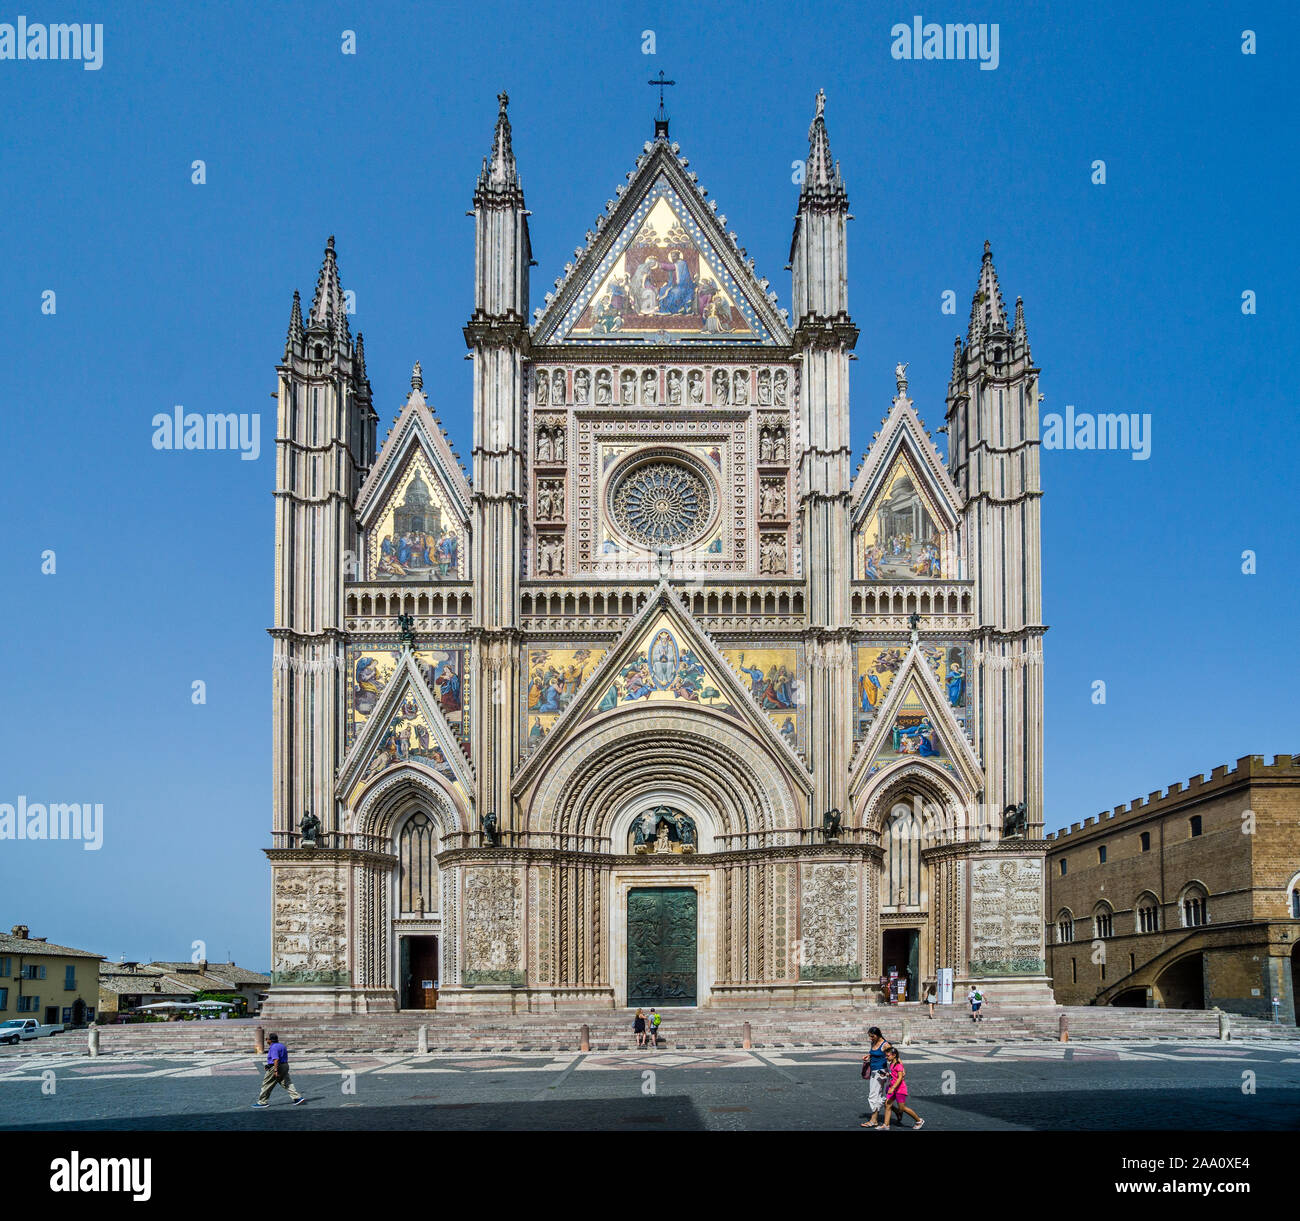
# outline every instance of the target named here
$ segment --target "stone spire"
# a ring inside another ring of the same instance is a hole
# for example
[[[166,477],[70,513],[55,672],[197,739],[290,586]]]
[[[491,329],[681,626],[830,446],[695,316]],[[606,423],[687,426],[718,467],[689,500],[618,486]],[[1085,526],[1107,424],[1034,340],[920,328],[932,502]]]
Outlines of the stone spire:
[[[808,133],[809,149],[800,196],[800,207],[805,201],[847,207],[847,195],[838,164],[832,156],[824,117],[825,93],[819,90],[816,99],[816,112]]]
[[[985,240],[982,263],[976,292],[972,304],[972,325],[978,316],[981,333],[1006,332],[1007,318],[991,250],[991,243]]]
[[[520,191],[519,175],[512,148],[511,129],[507,111],[509,100],[508,94],[504,91],[498,94],[499,110],[495,127],[491,154],[484,160],[478,183],[478,193],[493,195],[510,195]]]
[[[1025,360],[1032,365],[1032,357],[1030,351],[1022,299],[1018,296],[1016,300],[1013,334],[1014,345],[1018,349],[1023,349]]]
[[[299,291],[294,290],[290,322],[286,339],[285,354],[287,360],[290,353],[300,350],[304,337],[304,330]]]
[[[332,234],[327,241],[323,261],[319,272],[310,314],[310,329],[330,331],[336,333],[345,332],[347,327],[345,303],[339,277],[335,249],[335,240]]]
[[[356,367],[358,380],[368,382],[364,350],[364,340],[362,332],[358,332],[356,339],[355,350]]]

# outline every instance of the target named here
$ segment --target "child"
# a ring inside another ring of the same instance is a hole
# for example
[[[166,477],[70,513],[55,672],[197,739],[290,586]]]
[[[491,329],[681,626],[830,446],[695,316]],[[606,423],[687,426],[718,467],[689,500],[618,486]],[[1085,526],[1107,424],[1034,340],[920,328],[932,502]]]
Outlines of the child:
[[[913,1117],[915,1131],[923,1127],[925,1121],[914,1111],[906,1105],[907,1091],[904,1068],[896,1048],[890,1047],[887,1053],[887,1061],[889,1076],[889,1084],[885,1101],[885,1116],[883,1126],[878,1130],[889,1130],[892,1116],[895,1109],[899,1111],[900,1121],[903,1113]]]

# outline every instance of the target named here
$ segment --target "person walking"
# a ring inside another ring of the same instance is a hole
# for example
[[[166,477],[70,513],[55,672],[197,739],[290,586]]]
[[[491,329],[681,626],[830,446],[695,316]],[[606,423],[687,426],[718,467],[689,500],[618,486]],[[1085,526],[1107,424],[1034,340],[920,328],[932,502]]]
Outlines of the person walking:
[[[914,1120],[913,1130],[920,1130],[926,1122],[913,1110],[906,1105],[908,1092],[904,1068],[897,1050],[891,1046],[887,1053],[887,1060],[889,1079],[885,1102],[885,1114],[882,1130],[890,1130],[892,1112],[898,1110],[900,1126],[903,1113],[909,1116]]]
[[[985,999],[983,994],[977,986],[972,984],[967,996],[967,999],[971,1009],[971,1014],[973,1023],[978,1022],[982,1020],[981,1009]]]
[[[935,1016],[934,1007],[937,1002],[937,996],[936,985],[932,983],[928,987],[926,995],[926,1002],[928,1006],[929,1016],[932,1020]]]
[[[648,1019],[648,1027],[650,1042],[653,1050],[657,1050],[659,1039],[659,1031],[661,1023],[661,1015],[653,1008],[651,1008]]]
[[[278,1034],[272,1032],[266,1054],[266,1068],[258,1100],[251,1106],[256,1109],[266,1108],[269,1104],[268,1100],[274,1087],[278,1083],[287,1090],[294,1105],[302,1104],[306,1100],[292,1083],[289,1073],[288,1055],[286,1046],[280,1041]]]
[[[869,1106],[871,1113],[870,1119],[860,1125],[865,1128],[877,1128],[878,1114],[884,1104],[887,1081],[887,1052],[893,1048],[885,1039],[879,1027],[874,1026],[869,1028],[869,1053],[863,1057],[862,1076],[869,1081]]]
[[[638,1009],[634,1018],[633,1031],[636,1036],[637,1044],[638,1048],[642,1048],[646,1045],[647,1031],[647,1024],[644,1010]]]

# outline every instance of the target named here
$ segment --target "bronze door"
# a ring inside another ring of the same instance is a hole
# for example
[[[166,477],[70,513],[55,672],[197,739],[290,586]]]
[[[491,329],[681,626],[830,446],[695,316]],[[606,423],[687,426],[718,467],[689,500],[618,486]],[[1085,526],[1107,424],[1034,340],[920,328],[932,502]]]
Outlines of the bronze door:
[[[697,1002],[697,892],[690,888],[648,888],[630,890],[628,897],[628,919],[627,1003],[628,1007],[649,1006],[694,1006]]]

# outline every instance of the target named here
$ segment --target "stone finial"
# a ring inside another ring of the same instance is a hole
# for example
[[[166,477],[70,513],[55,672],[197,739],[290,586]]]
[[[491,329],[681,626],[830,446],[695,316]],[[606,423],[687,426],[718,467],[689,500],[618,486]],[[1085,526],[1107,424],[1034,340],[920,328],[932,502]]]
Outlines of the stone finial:
[[[414,391],[422,391],[423,384],[421,363],[417,360],[413,367],[411,378],[411,389]]]
[[[908,382],[906,374],[910,362],[896,364],[895,373],[897,392],[898,399],[907,399]]]

